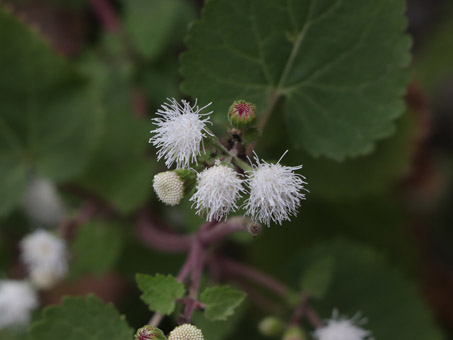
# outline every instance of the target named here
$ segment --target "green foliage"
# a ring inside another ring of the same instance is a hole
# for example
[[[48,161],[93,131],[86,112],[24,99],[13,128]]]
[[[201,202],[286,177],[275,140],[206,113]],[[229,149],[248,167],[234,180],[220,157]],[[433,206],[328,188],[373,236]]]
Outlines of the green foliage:
[[[137,274],[136,279],[138,286],[143,293],[141,298],[148,306],[151,311],[155,311],[164,314],[171,314],[175,308],[175,300],[181,298],[185,295],[185,289],[184,285],[171,275],[166,276],[159,274],[154,275],[154,276],[142,274]]]
[[[95,157],[87,170],[80,179],[80,184],[109,202],[122,213],[129,213],[143,203],[151,189],[151,176],[154,162],[144,157],[147,148],[150,126],[148,121],[141,121],[131,113],[133,90],[131,83],[131,74],[130,65],[122,61],[118,61],[111,64],[106,63],[95,55],[86,56],[80,67],[91,77],[102,100],[103,107],[105,111],[104,120],[104,132],[95,153]]]
[[[11,210],[19,201],[24,191],[29,173],[33,171],[43,176],[57,181],[68,180],[79,174],[87,164],[98,135],[100,118],[99,110],[86,81],[77,73],[37,35],[7,12],[0,5],[0,43],[2,50],[0,57],[1,72],[0,81],[0,188],[2,194],[0,200],[0,214],[4,214]]]
[[[408,112],[398,119],[396,133],[388,139],[380,141],[376,144],[376,149],[372,154],[339,162],[322,158],[314,158],[307,153],[289,154],[288,158],[295,162],[303,162],[304,168],[300,171],[307,179],[311,197],[313,195],[334,200],[359,198],[366,195],[382,193],[392,186],[396,181],[404,176],[409,170],[413,154],[413,145],[415,138],[415,116],[414,112]]]
[[[434,340],[442,339],[442,336],[434,324],[426,306],[422,303],[419,293],[413,284],[392,266],[378,253],[370,248],[343,241],[336,241],[319,245],[306,252],[302,262],[304,268],[317,259],[328,256],[334,260],[332,268],[333,272],[330,286],[323,299],[315,302],[314,306],[322,318],[327,318],[331,315],[333,307],[338,308],[341,314],[352,316],[360,311],[369,321],[364,327],[371,330],[375,339],[423,340],[427,339]]]
[[[214,0],[206,3],[201,21],[192,26],[187,42],[189,50],[182,57],[183,90],[194,97],[198,97],[201,103],[213,102],[212,110],[220,117],[224,116],[231,102],[236,99],[241,98],[255,103],[259,112],[263,112],[279,95],[285,98],[284,108],[295,145],[303,145],[309,153],[315,156],[322,155],[338,160],[371,152],[376,140],[388,136],[394,131],[393,120],[403,112],[404,105],[401,99],[408,77],[405,69],[410,59],[409,53],[410,39],[403,34],[406,24],[404,16],[404,0],[345,1],[341,0],[304,1],[266,0]]]
[[[74,239],[71,245],[71,252],[73,259],[70,266],[71,276],[75,277],[86,274],[90,274],[101,275],[113,268],[120,254],[123,242],[122,239],[123,235],[120,226],[112,222],[96,221],[92,221],[78,228]]]
[[[310,297],[313,297],[318,299],[323,298],[325,294],[329,287],[332,276],[333,271],[333,267],[334,261],[332,257],[328,256],[323,256],[316,259],[308,265],[302,276],[301,285],[300,285],[303,292],[308,293]]]
[[[137,50],[145,57],[149,59],[154,59],[160,55],[168,46],[176,41],[182,41],[187,31],[189,22],[195,17],[194,9],[187,0],[125,0],[125,27],[132,39],[132,41]]]
[[[65,297],[61,305],[48,307],[44,310],[42,319],[32,324],[29,330],[29,334],[30,340],[59,340],[63,339],[72,340],[97,340],[101,339],[118,340],[132,339],[133,331],[128,325],[125,320],[112,305],[106,305],[100,300],[92,295],[85,298],[75,297]]]
[[[233,314],[235,309],[240,305],[245,298],[246,294],[240,291],[234,289],[228,286],[217,286],[208,288],[203,291],[200,296],[200,301],[205,304],[205,309],[204,314],[207,319],[214,321],[218,321],[225,320]]]

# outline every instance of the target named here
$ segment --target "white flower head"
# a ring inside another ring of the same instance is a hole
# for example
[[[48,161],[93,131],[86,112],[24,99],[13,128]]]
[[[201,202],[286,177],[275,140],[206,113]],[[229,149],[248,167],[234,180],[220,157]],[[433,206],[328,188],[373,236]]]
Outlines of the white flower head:
[[[45,289],[49,288],[65,275],[67,271],[67,266],[66,245],[63,240],[44,230],[36,230],[25,237],[20,243],[21,249],[21,256],[22,260],[29,270],[31,280],[38,288]]]
[[[198,174],[197,179],[196,193],[190,199],[193,203],[198,214],[206,213],[207,221],[217,220],[218,221],[226,217],[230,211],[234,211],[238,208],[236,202],[241,196],[243,189],[242,184],[243,180],[239,178],[238,174],[231,168],[217,163],[212,167],[204,170]]]
[[[164,203],[171,206],[174,206],[180,203],[184,196],[184,182],[175,171],[168,171],[166,172],[162,172],[155,175],[153,181],[153,187],[159,199]]]
[[[171,331],[169,335],[168,340],[204,340],[204,335],[203,337],[202,331],[193,325],[189,324],[184,324],[182,325],[177,327]]]
[[[47,226],[56,226],[64,216],[66,211],[63,203],[54,184],[50,181],[44,178],[38,177],[34,177],[29,183],[22,201],[22,207],[25,214],[30,220],[38,225]]]
[[[204,117],[209,115],[212,111],[208,113],[199,113],[204,109],[210,105],[211,103],[201,108],[198,107],[196,102],[192,107],[189,102],[182,100],[180,105],[174,98],[163,104],[156,114],[161,117],[152,119],[157,128],[150,132],[155,135],[149,139],[149,142],[159,149],[157,153],[158,159],[164,158],[166,166],[170,168],[175,161],[177,168],[189,168],[190,162],[197,162],[196,158],[201,154],[201,149],[203,145],[203,138],[211,134],[205,125],[209,123],[209,117]]]
[[[30,314],[32,310],[38,306],[38,300],[36,292],[33,289],[28,283],[22,281],[10,280],[0,280],[0,328],[24,326],[28,324],[30,320]]]
[[[349,319],[344,317],[339,317],[337,310],[334,310],[332,314],[332,318],[326,321],[326,325],[324,327],[317,329],[314,333],[314,337],[318,340],[372,340],[370,331],[365,330],[358,326],[366,322],[366,319],[361,319],[360,314],[356,314],[353,318]]]
[[[309,191],[304,188],[304,181],[305,177],[294,172],[302,168],[302,166],[289,167],[281,165],[280,161],[286,153],[286,151],[276,164],[268,163],[263,160],[260,161],[255,153],[256,165],[252,165],[253,171],[246,171],[249,177],[246,181],[250,190],[250,197],[245,201],[246,214],[258,221],[265,224],[269,227],[271,221],[281,225],[284,220],[290,220],[290,216],[295,216],[300,205],[300,201],[305,199],[305,195],[301,191]]]

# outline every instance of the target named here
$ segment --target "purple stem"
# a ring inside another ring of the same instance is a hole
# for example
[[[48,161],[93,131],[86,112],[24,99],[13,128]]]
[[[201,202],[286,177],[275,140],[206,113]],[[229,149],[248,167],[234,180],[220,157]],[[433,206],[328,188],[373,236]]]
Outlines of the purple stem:
[[[91,6],[99,19],[102,23],[105,28],[110,31],[115,33],[119,33],[121,31],[121,27],[119,21],[108,0],[90,0]]]
[[[243,217],[236,216],[238,217],[233,217],[226,222],[219,223],[210,229],[200,233],[200,239],[204,246],[208,246],[216,243],[222,240],[232,233],[239,231],[246,231],[246,222]]]
[[[219,265],[223,271],[233,276],[238,277],[242,277],[254,282],[285,298],[288,292],[288,288],[284,284],[277,280],[253,268],[230,259],[218,257],[217,260]]]
[[[137,233],[142,241],[149,246],[157,250],[167,253],[173,253],[184,252],[190,249],[193,238],[191,235],[181,235],[159,229],[152,220],[150,215],[144,211],[138,215]]]

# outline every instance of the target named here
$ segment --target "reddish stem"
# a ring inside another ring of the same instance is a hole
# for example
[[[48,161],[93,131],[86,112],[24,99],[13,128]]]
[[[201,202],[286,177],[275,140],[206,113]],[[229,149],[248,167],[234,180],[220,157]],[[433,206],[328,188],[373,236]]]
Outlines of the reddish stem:
[[[242,277],[254,282],[268,289],[278,295],[286,298],[288,292],[288,288],[284,284],[277,280],[253,268],[248,266],[226,258],[219,257],[215,260],[217,260],[218,264],[222,269],[226,273],[233,276],[238,277]]]
[[[210,229],[205,231],[199,235],[201,242],[206,246],[212,245],[224,239],[229,235],[235,232],[240,231],[246,231],[246,220],[242,217],[237,216],[230,218],[227,222],[219,223]]]
[[[157,227],[156,223],[154,223],[150,215],[145,210],[138,215],[137,231],[138,235],[143,242],[149,246],[157,250],[168,253],[175,253],[188,251],[191,245],[194,236],[188,235],[180,235],[172,232],[164,231]]]
[[[108,0],[90,0],[91,6],[99,19],[105,28],[110,31],[118,34],[121,30],[121,26],[117,17],[111,5]]]

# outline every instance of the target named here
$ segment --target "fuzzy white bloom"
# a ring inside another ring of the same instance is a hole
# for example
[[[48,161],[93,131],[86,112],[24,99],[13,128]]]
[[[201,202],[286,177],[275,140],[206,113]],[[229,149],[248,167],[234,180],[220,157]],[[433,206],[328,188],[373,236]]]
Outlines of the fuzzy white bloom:
[[[271,221],[281,225],[283,220],[290,220],[290,217],[297,215],[297,209],[300,205],[300,201],[305,199],[305,194],[301,193],[302,190],[309,191],[304,188],[304,176],[294,173],[294,171],[301,169],[302,165],[293,167],[285,166],[279,164],[285,153],[276,164],[271,164],[259,159],[255,153],[256,165],[252,165],[253,171],[246,171],[249,177],[246,181],[250,190],[250,197],[245,201],[246,214],[258,221],[265,224],[269,227]]]
[[[36,230],[25,237],[20,243],[21,249],[21,257],[24,263],[27,267],[29,271],[31,280],[38,288],[45,289],[49,288],[65,275],[67,271],[67,266],[66,245],[63,240],[44,230]]]
[[[178,174],[173,171],[167,171],[155,175],[153,181],[153,187],[159,199],[164,203],[168,205],[174,206],[180,203],[184,195],[184,181],[180,178]]]
[[[370,331],[365,330],[357,325],[363,324],[366,320],[360,318],[360,314],[356,314],[353,318],[350,319],[342,317],[339,317],[338,312],[334,309],[331,319],[327,320],[325,326],[315,331],[314,335],[317,340],[372,340]]]
[[[158,128],[150,132],[155,134],[148,141],[159,149],[157,155],[159,161],[163,156],[166,165],[169,169],[175,161],[177,168],[188,168],[191,161],[196,162],[196,157],[200,155],[203,140],[207,135],[211,135],[206,126],[209,121],[209,117],[203,117],[208,115],[213,112],[201,114],[201,111],[211,104],[211,103],[201,108],[198,107],[196,101],[193,107],[187,101],[182,100],[180,105],[174,98],[172,100],[168,99],[171,103],[164,103],[156,114],[161,117],[151,119]]]
[[[22,207],[24,212],[30,220],[38,225],[45,226],[55,226],[64,217],[66,210],[54,184],[49,180],[39,177],[35,177],[29,183],[22,201]]]
[[[36,292],[33,289],[28,283],[22,281],[10,280],[0,280],[0,329],[3,328],[16,326],[24,326],[28,324],[30,320],[30,314],[32,310],[38,306],[38,300]]]
[[[214,166],[204,170],[198,174],[197,179],[196,193],[189,199],[193,202],[198,214],[206,213],[207,221],[217,220],[218,221],[226,217],[230,211],[234,211],[238,208],[236,202],[241,196],[243,189],[242,184],[243,180],[241,180],[235,171],[231,168],[224,165],[217,164]]]
[[[193,325],[189,324],[184,324],[182,325],[177,327],[172,331],[171,331],[169,335],[168,340],[204,340],[203,336],[202,331]]]

